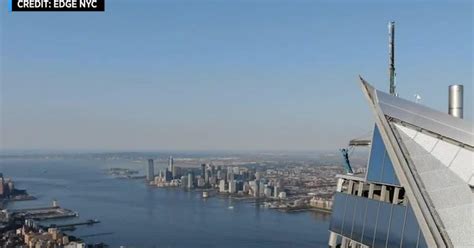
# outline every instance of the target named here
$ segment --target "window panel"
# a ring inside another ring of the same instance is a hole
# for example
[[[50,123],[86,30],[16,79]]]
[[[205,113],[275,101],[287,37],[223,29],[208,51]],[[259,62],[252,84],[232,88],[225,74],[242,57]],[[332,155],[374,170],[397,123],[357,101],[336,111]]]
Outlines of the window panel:
[[[334,197],[333,211],[332,212],[330,226],[330,230],[332,231],[340,234],[343,221],[344,213],[346,202],[346,198],[347,194],[337,192]]]
[[[374,238],[375,227],[376,223],[378,207],[380,202],[375,200],[367,199],[367,213],[365,219],[365,223],[363,231],[363,236],[362,243],[369,246],[372,246]]]
[[[407,208],[405,221],[405,225],[403,235],[402,247],[416,247],[418,238],[419,228],[416,218],[411,207],[409,205]]]
[[[426,241],[422,233],[420,232],[419,242],[418,244],[418,248],[428,248],[428,247],[426,243]]]
[[[385,151],[384,163],[383,167],[382,178],[382,182],[396,185],[400,185],[399,184],[397,177],[396,177],[392,162],[391,161],[387,152]]]
[[[402,234],[406,207],[401,205],[393,205],[392,211],[392,215],[390,227],[390,231],[389,229],[390,234],[388,238],[387,247],[390,248],[399,248],[401,243]]]
[[[378,214],[376,229],[375,240],[374,247],[385,247],[387,236],[388,229],[390,224],[390,220],[391,214],[392,204],[388,203],[380,203]]]
[[[373,132],[373,135],[371,149],[369,163],[367,177],[368,181],[380,182],[382,173],[383,160],[385,151],[385,147],[382,140],[378,129],[376,125]]]
[[[351,195],[347,196],[346,204],[346,208],[344,217],[342,230],[342,234],[347,237],[351,237],[353,218],[354,218],[354,214],[356,203],[356,197]]]
[[[358,242],[362,242],[362,233],[364,225],[365,216],[366,212],[366,208],[368,199],[366,198],[361,197],[357,197],[355,210],[354,215],[354,220],[352,232],[352,239]]]

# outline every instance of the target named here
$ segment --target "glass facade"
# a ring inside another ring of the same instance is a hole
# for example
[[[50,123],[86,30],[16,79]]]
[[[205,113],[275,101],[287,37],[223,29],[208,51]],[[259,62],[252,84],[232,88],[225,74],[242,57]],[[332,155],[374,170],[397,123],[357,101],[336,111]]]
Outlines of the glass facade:
[[[388,203],[338,192],[335,195],[333,209],[330,226],[330,230],[349,238],[355,241],[371,247],[398,247],[423,248],[427,247],[424,239],[421,233],[416,219],[410,206],[396,205]]]
[[[389,157],[379,131],[375,124],[373,135],[370,156],[368,169],[367,176],[367,181],[395,185],[399,185],[399,182],[395,174],[392,163]]]

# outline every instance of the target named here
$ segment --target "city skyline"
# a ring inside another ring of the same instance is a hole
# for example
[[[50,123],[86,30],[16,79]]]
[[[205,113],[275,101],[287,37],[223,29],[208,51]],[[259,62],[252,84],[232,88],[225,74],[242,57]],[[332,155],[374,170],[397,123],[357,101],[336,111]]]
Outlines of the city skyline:
[[[294,4],[285,1],[272,4],[243,2],[233,3],[211,2],[201,3],[160,1],[155,3],[140,1],[133,5],[122,1],[108,2],[105,13],[76,13],[72,15],[61,13],[8,13],[5,0],[2,4],[1,27],[1,149],[104,150],[328,150],[345,146],[350,138],[370,133],[373,120],[357,83],[359,73],[380,90],[388,92],[388,45],[387,22],[396,21],[396,51],[397,90],[402,98],[414,101],[414,94],[420,94],[425,105],[447,113],[448,85],[458,83],[465,85],[465,118],[472,121],[472,21],[472,2],[458,1],[453,4],[438,2],[404,2],[393,4],[368,1],[356,4],[343,1],[332,3],[323,1]]]

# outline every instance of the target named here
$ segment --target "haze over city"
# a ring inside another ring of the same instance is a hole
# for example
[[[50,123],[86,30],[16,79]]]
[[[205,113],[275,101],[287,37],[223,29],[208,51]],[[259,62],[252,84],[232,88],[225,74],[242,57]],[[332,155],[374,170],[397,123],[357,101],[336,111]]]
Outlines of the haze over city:
[[[143,1],[107,1],[106,13],[9,13],[3,10],[1,16],[1,150],[30,149],[93,150],[329,150],[345,146],[348,139],[370,133],[373,119],[358,83],[359,73],[379,89],[388,91],[387,54],[387,22],[397,19],[396,48],[397,90],[401,97],[414,101],[414,94],[421,94],[422,103],[442,111],[447,111],[447,84],[464,83],[466,95],[472,95],[472,23],[472,2],[459,0],[457,5],[438,1],[404,1],[396,4],[374,1],[353,2],[347,1],[292,2],[280,1],[276,3],[241,1],[233,2]],[[473,106],[472,97],[465,97],[465,119],[472,120]],[[6,1],[1,1],[1,7],[5,9]]]

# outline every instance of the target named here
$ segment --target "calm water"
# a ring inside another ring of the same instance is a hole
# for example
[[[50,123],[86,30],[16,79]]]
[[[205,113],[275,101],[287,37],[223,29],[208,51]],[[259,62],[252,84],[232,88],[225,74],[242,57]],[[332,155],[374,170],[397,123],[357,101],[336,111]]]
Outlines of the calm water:
[[[62,207],[72,209],[80,213],[79,220],[98,218],[102,223],[92,226],[79,227],[73,234],[79,236],[103,233],[113,233],[84,238],[88,242],[105,242],[113,247],[124,245],[131,247],[281,247],[327,247],[328,227],[329,216],[308,212],[287,214],[268,209],[260,208],[254,204],[216,197],[203,200],[198,192],[187,192],[175,189],[163,189],[147,187],[142,180],[131,180],[115,179],[105,174],[105,169],[113,167],[128,167],[142,170],[145,164],[123,161],[84,160],[45,160],[1,159],[0,170],[7,177],[13,178],[17,188],[23,188],[39,199],[34,201],[10,203],[8,208],[18,208],[50,205],[53,199],[57,199]],[[79,219],[69,219],[63,222],[73,222]]]

